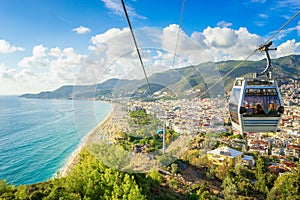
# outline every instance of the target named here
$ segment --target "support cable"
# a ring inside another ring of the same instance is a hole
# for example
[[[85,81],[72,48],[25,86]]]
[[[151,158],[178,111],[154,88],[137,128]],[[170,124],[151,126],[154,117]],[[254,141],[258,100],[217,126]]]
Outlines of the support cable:
[[[144,75],[146,79],[148,87],[152,95],[153,93],[153,92],[148,79],[142,59],[137,43],[133,30],[131,24],[127,11],[124,1],[125,0],[121,0],[123,8],[128,24],[128,25],[130,29],[131,33],[135,46],[140,62],[141,65],[144,73]]]
[[[185,2],[187,0],[183,0],[181,12],[179,25],[178,30],[176,43],[175,48],[173,60],[172,64],[172,68],[173,70],[175,63],[175,61],[177,54],[178,45],[180,34],[182,22],[182,19],[184,10]]]
[[[299,11],[293,16],[284,24],[271,36],[269,38],[263,45],[260,46],[264,46],[270,42],[273,37],[274,37],[284,28],[295,18],[300,14],[300,11]]]

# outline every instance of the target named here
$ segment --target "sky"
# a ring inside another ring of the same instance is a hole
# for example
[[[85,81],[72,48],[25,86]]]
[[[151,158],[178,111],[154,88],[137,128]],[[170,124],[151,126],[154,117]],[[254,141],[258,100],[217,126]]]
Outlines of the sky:
[[[31,93],[54,90],[63,85],[73,85],[92,84],[102,82],[111,78],[140,79],[144,77],[120,0],[0,0],[0,95]],[[247,0],[243,1],[229,0],[225,1],[221,0],[124,0],[143,60],[148,75],[170,69],[200,64],[208,61],[241,60],[245,59],[260,45],[271,38],[277,51],[272,52],[271,57],[276,58],[292,54],[300,54],[300,14],[279,33],[272,37],[275,32],[294,15],[300,11],[300,0]],[[265,57],[261,54],[254,54],[249,60],[259,60]],[[182,13],[182,7],[184,1],[184,8]]]

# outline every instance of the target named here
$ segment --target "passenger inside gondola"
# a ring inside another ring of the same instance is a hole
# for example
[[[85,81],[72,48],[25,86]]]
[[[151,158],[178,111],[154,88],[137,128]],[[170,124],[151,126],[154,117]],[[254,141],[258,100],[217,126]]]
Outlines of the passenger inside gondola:
[[[251,103],[251,105],[247,103],[245,107],[246,107],[247,111],[245,114],[247,115],[251,115],[254,114],[255,109]]]
[[[265,110],[264,112],[263,108],[261,104],[257,104],[256,106],[256,110],[255,110],[254,114],[265,114]]]
[[[275,104],[274,103],[270,103],[269,106],[268,112],[266,113],[271,114],[278,114],[278,110],[276,109],[275,108]]]

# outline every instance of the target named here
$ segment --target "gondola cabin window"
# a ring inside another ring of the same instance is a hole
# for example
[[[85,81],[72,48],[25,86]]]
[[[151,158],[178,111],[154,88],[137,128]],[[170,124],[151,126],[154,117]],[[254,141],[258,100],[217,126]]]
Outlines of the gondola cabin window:
[[[254,111],[255,107],[259,104],[260,104],[265,112],[266,113],[268,113],[268,111],[270,104],[273,104],[275,108],[276,111],[280,105],[280,100],[279,102],[278,94],[276,90],[276,88],[247,88],[245,92],[244,103],[243,107],[247,108],[247,110],[250,111],[246,113],[250,114],[251,110]]]

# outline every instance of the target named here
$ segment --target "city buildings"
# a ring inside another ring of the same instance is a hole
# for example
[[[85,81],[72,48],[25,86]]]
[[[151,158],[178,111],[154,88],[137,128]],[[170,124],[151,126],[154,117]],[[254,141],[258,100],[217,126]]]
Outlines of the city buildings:
[[[215,165],[222,165],[224,164],[233,165],[238,162],[242,162],[250,167],[254,165],[254,159],[250,157],[244,156],[242,152],[234,150],[233,148],[243,149],[246,152],[255,152],[261,155],[277,157],[282,162],[293,162],[299,160],[300,154],[300,93],[297,88],[300,88],[299,82],[291,80],[286,84],[280,86],[281,95],[285,104],[285,110],[276,133],[250,133],[242,134],[244,139],[238,142],[227,138],[222,141],[231,147],[224,147],[207,152],[207,156]],[[169,100],[162,97],[168,97],[168,93],[161,93],[161,98],[150,102],[145,102],[137,100],[132,100],[130,104],[131,108],[141,108],[145,109],[147,113],[155,116],[162,121],[169,127],[181,134],[196,135],[198,134],[228,132],[231,128],[226,126],[228,119],[228,114],[227,101],[225,97],[211,98],[181,98]],[[275,171],[283,171],[291,169],[285,166],[274,166],[269,169]],[[241,134],[236,132],[235,134]]]
[[[242,162],[242,160],[243,152],[241,152],[226,146],[224,146],[207,152],[207,156],[208,160],[212,162],[215,165],[227,165],[231,166]]]

